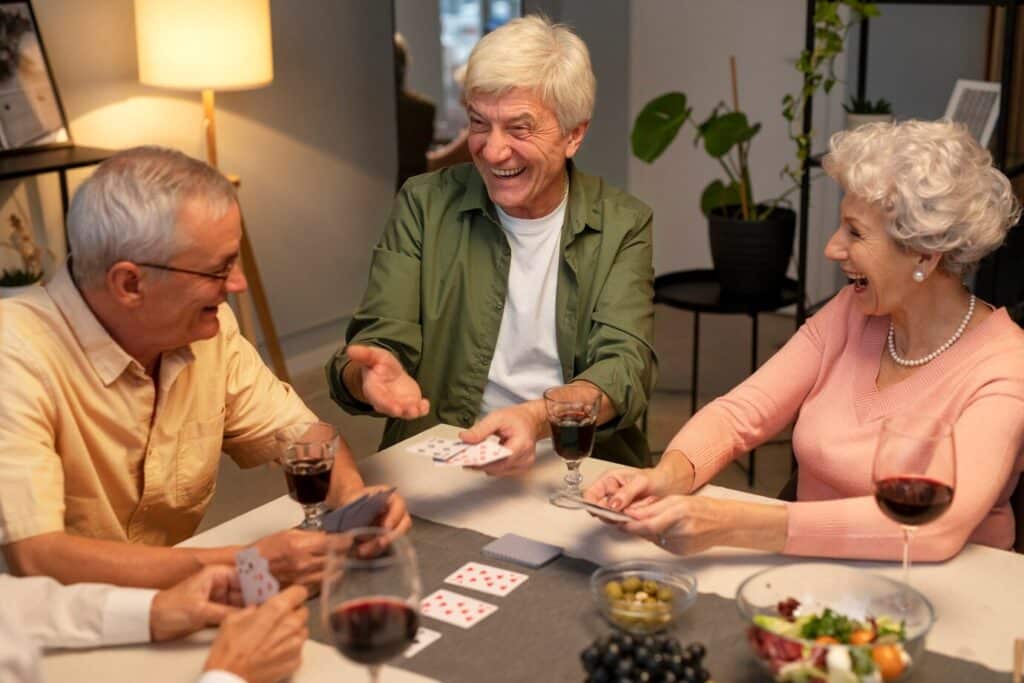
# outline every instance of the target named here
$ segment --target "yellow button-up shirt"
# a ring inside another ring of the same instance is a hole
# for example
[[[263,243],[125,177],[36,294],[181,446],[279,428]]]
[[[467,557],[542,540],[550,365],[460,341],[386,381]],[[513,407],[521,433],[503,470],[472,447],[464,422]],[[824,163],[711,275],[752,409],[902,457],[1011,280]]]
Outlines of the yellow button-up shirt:
[[[62,531],[88,537],[154,545],[172,545],[192,535],[212,498],[222,449],[242,467],[255,466],[275,458],[274,431],[297,422],[316,419],[290,386],[276,379],[242,335],[228,305],[219,309],[220,330],[217,336],[162,355],[158,392],[143,368],[112,339],[83,299],[65,265],[48,285],[0,303],[0,545],[46,533]]]

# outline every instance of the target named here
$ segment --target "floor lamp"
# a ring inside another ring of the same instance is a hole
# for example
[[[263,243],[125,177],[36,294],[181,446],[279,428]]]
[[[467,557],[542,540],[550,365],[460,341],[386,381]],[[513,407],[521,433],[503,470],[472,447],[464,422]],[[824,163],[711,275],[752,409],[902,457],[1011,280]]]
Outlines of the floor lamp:
[[[214,91],[251,89],[268,85],[273,79],[273,65],[269,0],[135,0],[135,10],[139,79],[144,84],[170,88],[201,91],[208,164],[218,168],[215,118]],[[252,308],[254,304],[272,364],[278,377],[288,382],[288,373],[259,272],[243,219],[240,259],[250,290],[238,296],[239,323],[244,337],[256,344]],[[236,186],[240,184],[237,176],[227,176]]]

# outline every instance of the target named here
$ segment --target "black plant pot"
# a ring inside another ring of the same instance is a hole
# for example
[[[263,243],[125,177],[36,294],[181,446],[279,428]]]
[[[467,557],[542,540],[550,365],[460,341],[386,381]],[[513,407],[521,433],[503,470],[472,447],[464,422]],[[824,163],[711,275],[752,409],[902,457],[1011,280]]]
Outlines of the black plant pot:
[[[777,298],[782,288],[792,252],[795,228],[795,212],[789,209],[775,208],[764,220],[750,221],[729,217],[739,215],[739,207],[727,207],[723,210],[712,211],[709,216],[709,235],[713,264],[724,296],[737,299],[768,300]]]

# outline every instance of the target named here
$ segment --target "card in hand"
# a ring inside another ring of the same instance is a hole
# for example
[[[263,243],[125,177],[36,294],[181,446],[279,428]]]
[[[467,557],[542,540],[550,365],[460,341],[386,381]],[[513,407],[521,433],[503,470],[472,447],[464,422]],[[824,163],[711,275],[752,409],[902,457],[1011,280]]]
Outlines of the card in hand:
[[[466,449],[468,444],[456,439],[451,439],[434,437],[423,441],[419,442],[409,447],[410,451],[417,454],[430,456],[436,461],[444,461],[456,455]]]
[[[519,586],[528,579],[528,575],[475,562],[468,562],[446,578],[443,582],[503,597]]]
[[[511,455],[512,451],[495,440],[489,439],[469,447],[446,460],[445,464],[456,466],[471,467],[481,467],[501,460]]]
[[[581,497],[567,494],[561,494],[561,498],[572,502],[580,506],[580,508],[595,516],[614,522],[626,522],[631,521],[634,519],[622,512],[616,511],[601,505],[588,501]]]
[[[323,518],[323,530],[329,533],[340,533],[354,528],[370,526],[384,510],[391,494],[395,491],[395,486],[369,494],[365,494],[343,506],[325,514]]]
[[[412,643],[406,649],[404,653],[404,658],[410,658],[417,654],[431,644],[441,638],[441,633],[424,627],[419,627]]]
[[[467,629],[497,611],[497,606],[443,589],[439,589],[421,601],[421,614],[425,616]]]
[[[235,557],[244,604],[248,606],[261,604],[279,592],[279,584],[270,571],[268,561],[260,555],[259,551],[254,547],[250,547],[237,553]]]

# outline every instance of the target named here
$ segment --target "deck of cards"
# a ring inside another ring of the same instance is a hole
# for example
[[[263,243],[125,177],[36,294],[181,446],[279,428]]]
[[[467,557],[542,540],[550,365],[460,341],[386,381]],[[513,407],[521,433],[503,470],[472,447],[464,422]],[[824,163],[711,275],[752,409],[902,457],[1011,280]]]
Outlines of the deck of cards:
[[[512,454],[511,450],[501,445],[496,438],[489,438],[477,444],[471,445],[456,439],[434,437],[420,442],[411,446],[409,450],[417,454],[430,456],[436,464],[469,467],[481,467],[502,460]]]
[[[259,552],[255,547],[250,547],[237,553],[235,557],[243,599],[246,606],[261,604],[279,592],[279,584],[269,569],[269,563]]]

